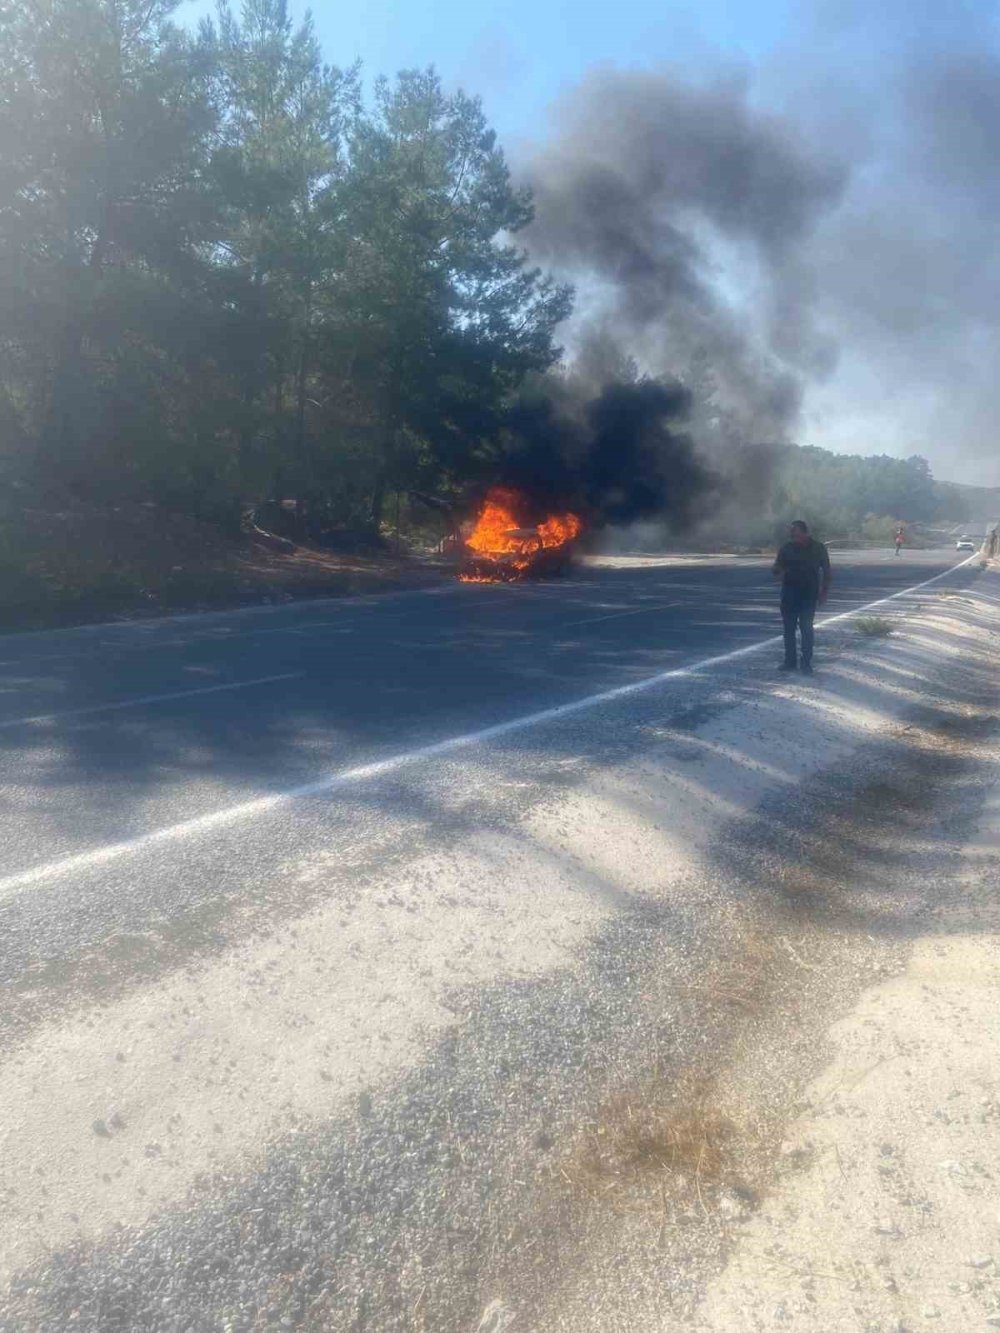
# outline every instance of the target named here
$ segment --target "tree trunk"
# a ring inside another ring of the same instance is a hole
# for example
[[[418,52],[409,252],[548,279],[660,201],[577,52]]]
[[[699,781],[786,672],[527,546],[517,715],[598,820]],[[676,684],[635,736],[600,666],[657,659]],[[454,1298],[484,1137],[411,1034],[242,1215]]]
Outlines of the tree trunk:
[[[298,359],[296,393],[295,453],[301,472],[303,485],[311,485],[313,479],[307,456],[305,420],[307,376],[307,351],[305,339],[303,338]]]
[[[374,527],[380,528],[383,516],[387,482],[385,470],[383,469],[376,480],[372,495],[369,513],[370,521]]]
[[[386,427],[382,453],[382,464],[373,491],[370,512],[371,522],[376,528],[380,527],[383,519],[386,495],[391,481],[395,480],[395,453],[396,425],[392,424]]]
[[[43,486],[56,482],[66,484],[73,490],[82,478],[81,431],[85,414],[82,400],[83,372],[83,331],[79,320],[73,319],[60,333],[55,351],[53,375],[43,435],[44,446],[40,480]]]

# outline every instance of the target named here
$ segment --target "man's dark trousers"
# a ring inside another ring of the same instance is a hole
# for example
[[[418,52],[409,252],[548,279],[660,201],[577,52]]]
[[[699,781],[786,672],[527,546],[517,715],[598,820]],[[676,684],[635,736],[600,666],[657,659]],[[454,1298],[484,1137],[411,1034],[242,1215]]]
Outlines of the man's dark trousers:
[[[781,612],[783,621],[785,661],[790,666],[796,665],[797,657],[796,628],[801,630],[801,661],[804,666],[811,666],[814,641],[813,623],[817,605],[818,593],[814,588],[800,588],[785,586],[781,594]]]

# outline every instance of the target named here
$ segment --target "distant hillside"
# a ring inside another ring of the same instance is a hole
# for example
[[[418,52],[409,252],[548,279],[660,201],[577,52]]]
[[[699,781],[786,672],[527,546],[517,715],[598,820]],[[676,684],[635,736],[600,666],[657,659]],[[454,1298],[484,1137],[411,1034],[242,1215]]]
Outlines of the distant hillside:
[[[944,516],[951,517],[957,520],[965,519],[987,522],[1000,522],[1000,487],[982,487],[956,483],[936,482],[940,502],[939,512]]]

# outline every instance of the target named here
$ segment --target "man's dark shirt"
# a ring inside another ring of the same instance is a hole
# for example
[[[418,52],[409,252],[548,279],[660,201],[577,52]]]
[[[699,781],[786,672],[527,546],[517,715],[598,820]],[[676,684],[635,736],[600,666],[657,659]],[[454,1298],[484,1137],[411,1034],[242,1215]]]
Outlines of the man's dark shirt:
[[[802,595],[818,596],[820,589],[820,570],[824,572],[825,580],[830,578],[830,563],[827,549],[824,544],[810,537],[807,542],[801,545],[792,541],[787,542],[779,549],[773,571],[782,573],[782,589]]]

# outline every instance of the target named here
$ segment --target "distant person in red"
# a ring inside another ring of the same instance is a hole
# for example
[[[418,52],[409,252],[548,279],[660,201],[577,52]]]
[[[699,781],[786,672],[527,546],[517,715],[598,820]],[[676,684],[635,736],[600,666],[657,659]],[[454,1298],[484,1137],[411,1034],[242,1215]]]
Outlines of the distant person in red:
[[[785,657],[779,668],[787,672],[798,668],[805,674],[811,674],[814,640],[813,622],[817,606],[826,601],[831,580],[830,562],[826,546],[812,537],[805,521],[797,520],[790,525],[790,539],[779,549],[773,568],[774,575],[781,578],[781,611],[784,629]],[[801,635],[801,660],[797,658],[797,629]]]
[[[905,533],[903,527],[899,527],[896,532],[894,540],[895,544],[895,554],[898,558],[905,540]]]

